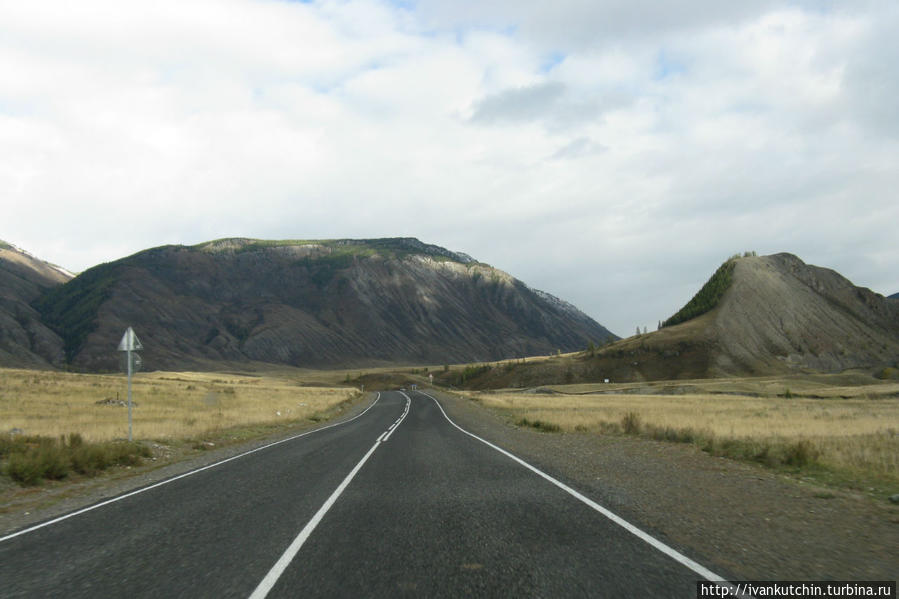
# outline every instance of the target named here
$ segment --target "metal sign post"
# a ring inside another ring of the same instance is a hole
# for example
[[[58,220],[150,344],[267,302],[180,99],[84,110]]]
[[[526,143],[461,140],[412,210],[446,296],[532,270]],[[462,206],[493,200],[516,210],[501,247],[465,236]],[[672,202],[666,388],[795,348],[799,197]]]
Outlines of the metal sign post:
[[[143,349],[142,345],[130,325],[125,332],[117,350],[126,352],[127,386],[128,410],[128,440],[133,442],[132,427],[132,391],[131,380],[134,367],[140,365],[139,355],[135,354],[132,357],[132,352]]]

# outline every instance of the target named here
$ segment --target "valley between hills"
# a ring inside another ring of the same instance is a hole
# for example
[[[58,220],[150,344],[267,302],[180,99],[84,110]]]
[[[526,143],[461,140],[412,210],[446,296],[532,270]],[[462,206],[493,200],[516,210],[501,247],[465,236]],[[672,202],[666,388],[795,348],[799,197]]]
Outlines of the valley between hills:
[[[241,239],[156,248],[73,275],[5,244],[0,250],[0,420],[4,423],[0,483],[0,531],[10,531],[282,438],[360,413],[379,390],[420,388],[438,394],[450,415],[472,431],[575,482],[612,507],[738,577],[746,579],[888,579],[896,569],[892,549],[899,544],[899,508],[889,500],[899,492],[899,300],[859,288],[834,271],[808,264],[789,254],[729,258],[695,297],[658,330],[620,339],[573,306],[466,255],[404,238],[315,242],[269,242]],[[111,351],[127,325],[140,332],[147,370],[134,376],[136,454],[100,468],[75,457],[81,445],[106,448],[124,435],[124,378]],[[29,475],[26,455],[58,451],[57,469]]]

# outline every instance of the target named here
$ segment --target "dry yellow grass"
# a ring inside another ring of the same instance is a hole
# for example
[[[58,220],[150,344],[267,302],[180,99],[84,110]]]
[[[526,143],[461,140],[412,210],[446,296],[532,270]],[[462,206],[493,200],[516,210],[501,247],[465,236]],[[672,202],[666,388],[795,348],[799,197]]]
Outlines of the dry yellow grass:
[[[135,439],[165,439],[190,438],[230,427],[308,419],[352,397],[354,389],[343,387],[308,387],[285,371],[277,374],[254,376],[214,373],[140,373],[133,378],[133,433]],[[76,432],[92,442],[127,437],[127,407],[97,402],[127,400],[127,383],[125,375],[101,375],[6,369],[0,369],[0,433],[19,428],[26,434],[55,436]]]
[[[834,389],[830,396],[849,395],[858,399],[816,399],[689,394],[679,395],[582,395],[494,393],[477,393],[472,396],[486,406],[504,412],[511,421],[527,420],[557,426],[564,431],[607,431],[609,424],[620,424],[627,413],[636,413],[643,424],[658,428],[690,429],[708,437],[759,441],[778,446],[807,439],[820,453],[819,464],[845,470],[855,470],[899,481],[899,398],[862,399],[867,396],[883,396],[886,385],[875,385],[869,388]]]

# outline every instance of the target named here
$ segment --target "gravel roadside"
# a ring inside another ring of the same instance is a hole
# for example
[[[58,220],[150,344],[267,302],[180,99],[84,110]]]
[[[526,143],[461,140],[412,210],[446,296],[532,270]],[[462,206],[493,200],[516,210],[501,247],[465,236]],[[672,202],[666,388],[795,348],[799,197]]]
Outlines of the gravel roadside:
[[[627,520],[724,577],[751,580],[895,580],[899,569],[899,506],[878,504],[860,494],[818,487],[753,465],[711,456],[694,447],[631,437],[575,433],[547,433],[516,427],[474,401],[444,393],[433,393],[443,404],[449,416],[463,428],[494,443],[584,493]]]

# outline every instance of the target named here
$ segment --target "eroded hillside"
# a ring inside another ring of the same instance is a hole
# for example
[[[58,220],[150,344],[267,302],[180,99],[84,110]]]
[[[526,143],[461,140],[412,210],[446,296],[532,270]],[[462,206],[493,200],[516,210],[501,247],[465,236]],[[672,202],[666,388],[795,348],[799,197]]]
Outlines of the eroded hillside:
[[[398,239],[270,242],[232,238],[195,246],[164,246],[91,269],[66,285],[47,293],[39,304],[46,320],[64,338],[68,361],[78,368],[102,370],[116,367],[115,347],[126,326],[133,326],[143,341],[145,361],[152,368],[203,368],[226,362],[251,361],[306,366],[328,366],[383,363],[434,363],[488,360],[574,349],[615,337],[606,329],[565,302],[533,290],[510,275],[458,253],[407,238]]]
[[[682,310],[678,313],[699,313],[674,326],[620,340],[607,346],[562,359],[487,369],[465,382],[470,387],[510,387],[610,380],[615,382],[817,372],[832,373],[858,369],[878,376],[899,366],[899,302],[857,286],[833,270],[809,265],[790,253],[767,256],[746,256],[728,260],[709,281],[721,280],[720,273],[730,272],[725,283],[712,285],[716,293],[701,292],[687,306],[702,306],[703,310]]]

